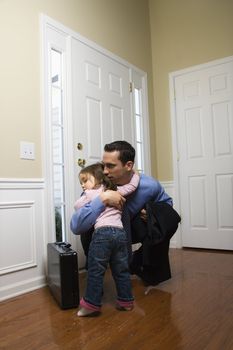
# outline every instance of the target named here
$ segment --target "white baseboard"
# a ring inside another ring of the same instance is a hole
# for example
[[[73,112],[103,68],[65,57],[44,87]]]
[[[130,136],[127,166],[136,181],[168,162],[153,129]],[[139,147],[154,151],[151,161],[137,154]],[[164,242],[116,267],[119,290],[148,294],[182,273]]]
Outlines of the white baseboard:
[[[8,299],[11,298],[24,294],[45,286],[46,284],[46,280],[45,276],[41,276],[27,280],[21,281],[23,282],[13,283],[8,285],[4,287],[0,288],[0,302]]]

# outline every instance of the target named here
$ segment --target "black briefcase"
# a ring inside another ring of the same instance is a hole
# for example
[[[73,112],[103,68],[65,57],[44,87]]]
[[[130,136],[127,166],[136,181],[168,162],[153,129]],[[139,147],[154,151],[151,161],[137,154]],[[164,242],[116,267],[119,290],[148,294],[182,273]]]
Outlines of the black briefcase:
[[[48,269],[47,283],[52,294],[62,309],[65,309],[77,307],[79,304],[79,286],[78,269],[78,265],[77,252],[72,249],[70,244],[65,242],[57,242],[55,243],[48,243],[47,247]]]

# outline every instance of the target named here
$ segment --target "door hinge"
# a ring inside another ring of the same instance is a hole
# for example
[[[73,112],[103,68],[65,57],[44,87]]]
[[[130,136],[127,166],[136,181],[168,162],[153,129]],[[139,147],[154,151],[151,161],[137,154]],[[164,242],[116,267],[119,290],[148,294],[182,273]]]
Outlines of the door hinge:
[[[176,100],[176,90],[174,88],[174,100]]]
[[[131,81],[129,84],[129,92],[131,93],[133,90],[133,85]]]

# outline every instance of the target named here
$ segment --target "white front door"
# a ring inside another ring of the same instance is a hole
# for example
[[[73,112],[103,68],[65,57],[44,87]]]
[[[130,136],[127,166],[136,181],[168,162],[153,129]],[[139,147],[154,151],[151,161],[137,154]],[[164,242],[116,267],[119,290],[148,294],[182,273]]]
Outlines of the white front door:
[[[84,266],[85,260],[79,237],[70,232],[70,218],[74,211],[74,200],[80,196],[81,190],[78,179],[78,175],[84,160],[86,165],[101,160],[104,145],[114,140],[124,139],[131,143],[137,149],[136,167],[143,172],[150,173],[149,127],[147,101],[147,74],[89,40],[82,37],[68,28],[48,17],[43,15],[43,34],[44,74],[44,91],[45,113],[44,128],[45,152],[45,175],[46,179],[45,198],[45,205],[47,209],[47,234],[49,242],[62,239],[71,243],[73,248],[78,250],[79,264],[80,269]],[[129,84],[131,79],[134,84]],[[53,214],[56,208],[56,215]]]
[[[131,104],[129,84],[130,82],[130,73],[129,68],[82,42],[76,39],[72,39],[71,47],[72,67],[72,102],[73,125],[74,155],[75,163],[74,170],[76,183],[75,194],[77,199],[82,191],[78,179],[78,174],[82,166],[101,161],[104,145],[115,140],[125,140],[133,144],[133,136],[134,130],[132,122]]]
[[[233,244],[233,59],[226,61],[222,61],[215,64],[200,66],[179,74],[174,79],[176,112],[175,114],[177,134],[178,164],[179,197],[180,201],[182,245],[188,247],[194,247],[233,250]]]

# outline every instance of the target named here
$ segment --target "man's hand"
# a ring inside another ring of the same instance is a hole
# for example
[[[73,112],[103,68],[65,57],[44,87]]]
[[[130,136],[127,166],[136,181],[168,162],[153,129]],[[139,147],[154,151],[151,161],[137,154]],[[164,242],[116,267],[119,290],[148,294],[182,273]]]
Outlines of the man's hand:
[[[142,209],[140,213],[140,218],[145,222],[147,222],[147,213],[145,209]]]
[[[122,210],[123,205],[126,200],[123,196],[122,197],[118,191],[108,190],[106,191],[105,191],[100,194],[100,198],[103,203],[107,206],[115,207],[116,208],[120,210]]]

